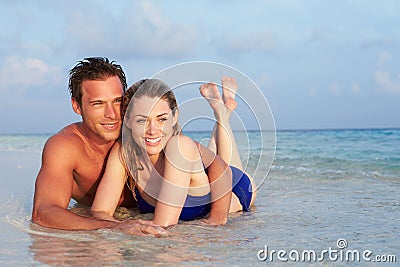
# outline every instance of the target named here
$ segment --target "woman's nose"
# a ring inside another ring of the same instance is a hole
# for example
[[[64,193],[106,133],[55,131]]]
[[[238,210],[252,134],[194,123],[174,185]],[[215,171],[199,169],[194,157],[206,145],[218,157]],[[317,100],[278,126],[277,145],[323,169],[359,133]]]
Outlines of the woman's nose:
[[[158,126],[156,122],[152,120],[149,120],[147,124],[147,132],[150,134],[155,134],[158,130]]]

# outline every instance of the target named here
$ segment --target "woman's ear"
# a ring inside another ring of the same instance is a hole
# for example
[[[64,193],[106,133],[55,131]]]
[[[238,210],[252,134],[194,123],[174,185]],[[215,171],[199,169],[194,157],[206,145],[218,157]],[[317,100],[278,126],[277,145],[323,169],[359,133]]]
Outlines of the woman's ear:
[[[82,115],[82,112],[81,107],[77,100],[75,98],[71,98],[71,101],[72,107],[75,113],[79,114],[77,115]]]
[[[173,124],[174,126],[177,125],[178,121],[179,113],[178,109],[175,109],[175,114],[173,116]]]
[[[123,125],[125,125],[128,129],[132,130],[132,128],[129,122],[129,117],[126,113],[123,119]]]

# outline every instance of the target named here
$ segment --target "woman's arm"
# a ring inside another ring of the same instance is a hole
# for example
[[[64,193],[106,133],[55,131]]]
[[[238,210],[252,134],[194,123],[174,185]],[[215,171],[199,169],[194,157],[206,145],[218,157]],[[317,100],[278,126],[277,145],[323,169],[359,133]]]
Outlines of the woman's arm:
[[[178,223],[179,217],[186,199],[189,189],[191,179],[194,167],[199,163],[200,155],[194,142],[189,138],[180,134],[179,136],[173,136],[168,142],[165,149],[165,155],[164,178],[157,201],[153,221],[156,224],[165,227]]]
[[[92,205],[91,210],[94,216],[98,218],[111,220],[115,220],[113,215],[117,206],[123,190],[125,183],[126,173],[124,165],[121,161],[119,150],[121,145],[117,141],[112,148],[109,155],[107,162],[105,171],[100,183],[96,192],[95,198]]]

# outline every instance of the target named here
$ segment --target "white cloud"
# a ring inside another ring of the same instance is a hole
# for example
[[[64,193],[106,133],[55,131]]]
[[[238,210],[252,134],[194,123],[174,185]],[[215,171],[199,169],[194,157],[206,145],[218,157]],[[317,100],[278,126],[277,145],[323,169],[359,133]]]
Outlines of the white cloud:
[[[0,80],[2,81],[0,84],[0,92],[15,94],[19,94],[23,93],[30,88],[40,86],[50,86],[61,81],[62,73],[58,67],[51,67],[41,60],[34,58],[25,58],[14,56],[6,59],[0,67]]]
[[[393,48],[397,48],[399,44],[397,40],[394,37],[390,36],[385,36],[381,37],[369,37],[365,40],[361,41],[359,47],[363,49],[373,49],[377,48],[380,49],[384,49],[388,48],[389,49]]]
[[[386,51],[382,51],[378,56],[378,60],[380,64],[381,62],[381,64],[386,62],[392,59],[392,54],[390,52]]]
[[[332,29],[329,29],[325,27],[313,27],[310,32],[309,41],[312,42],[327,42],[332,41],[333,38],[332,38],[335,34]]]
[[[119,16],[114,15],[106,10],[98,10],[94,13],[83,10],[67,17],[68,31],[72,36],[68,37],[73,43],[74,47],[85,53],[129,57],[133,56],[152,57],[179,57],[187,54],[195,49],[197,38],[197,33],[195,29],[189,25],[185,25],[173,22],[168,18],[150,1],[145,1],[141,2],[132,2],[125,7]]]
[[[354,94],[358,95],[362,94],[362,91],[359,84],[357,83],[353,83],[351,86],[351,92]]]
[[[218,36],[218,40],[216,37],[214,43],[216,44],[219,51],[230,54],[235,53],[258,52],[262,52],[269,51],[274,48],[275,45],[274,38],[271,32],[267,31],[255,33],[244,35],[240,35],[233,33]]]
[[[339,96],[341,94],[341,90],[340,87],[336,84],[332,84],[329,89],[330,92],[335,96]]]
[[[386,71],[378,70],[374,72],[374,79],[377,86],[380,91],[382,91],[392,93],[400,93],[400,72],[397,76],[397,78],[392,79],[390,73]]]
[[[360,87],[360,84],[355,82],[348,87],[346,86],[342,86],[342,88],[339,84],[335,83],[331,84],[331,85],[328,90],[332,96],[339,96],[351,94],[356,95],[360,95],[363,93]],[[314,90],[310,90],[309,93],[311,96],[316,94],[318,92]]]
[[[312,88],[308,90],[308,95],[312,97],[317,95],[318,93],[318,91],[314,88]]]

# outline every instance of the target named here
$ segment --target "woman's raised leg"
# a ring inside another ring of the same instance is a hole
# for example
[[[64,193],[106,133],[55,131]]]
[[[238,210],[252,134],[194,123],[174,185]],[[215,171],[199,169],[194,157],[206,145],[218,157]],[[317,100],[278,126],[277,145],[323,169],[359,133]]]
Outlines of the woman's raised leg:
[[[231,127],[229,120],[232,113],[237,106],[237,103],[235,97],[238,87],[234,78],[224,76],[222,79],[222,98],[219,92],[217,85],[214,83],[203,84],[200,88],[200,92],[204,98],[208,101],[213,110],[216,120],[210,140],[209,148],[217,154],[230,165],[234,166],[242,170],[243,168],[236,142]]]
[[[236,167],[244,172],[237,145],[230,125],[229,119],[233,111],[237,106],[237,103],[235,97],[238,87],[234,78],[226,77],[222,77],[222,98],[215,83],[208,83],[201,86],[200,91],[203,96],[209,103],[213,110],[216,121],[210,140],[210,142],[215,148],[215,152],[230,165]],[[230,212],[234,212],[243,210],[242,205],[238,197],[233,195],[230,208]],[[253,190],[251,197],[250,207],[254,203],[256,192]],[[254,182],[252,178],[248,176],[252,184],[252,188],[255,188]]]

